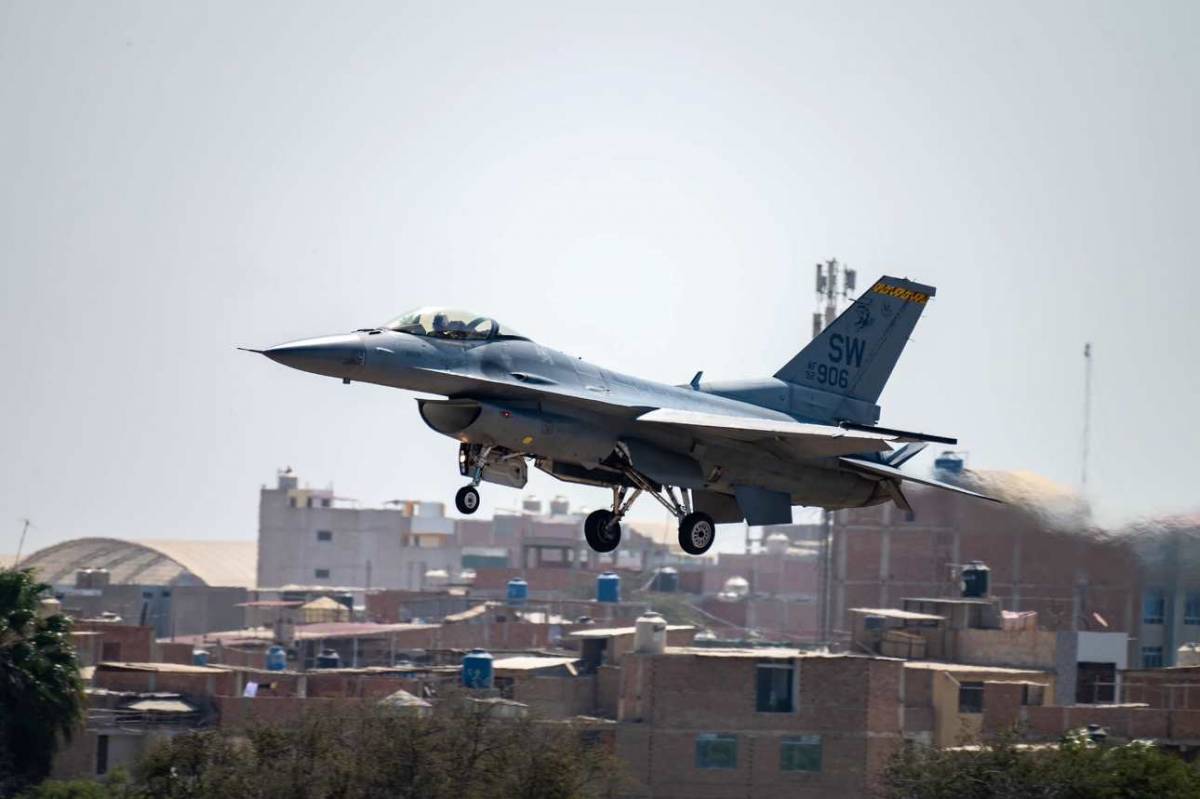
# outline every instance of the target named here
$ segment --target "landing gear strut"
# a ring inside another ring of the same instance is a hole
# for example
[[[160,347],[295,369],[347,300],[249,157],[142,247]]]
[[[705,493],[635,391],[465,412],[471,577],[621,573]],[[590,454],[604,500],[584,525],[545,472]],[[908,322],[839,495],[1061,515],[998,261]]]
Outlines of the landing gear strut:
[[[715,541],[715,523],[709,515],[692,510],[688,492],[682,489],[678,498],[672,486],[659,486],[627,464],[622,467],[623,474],[635,486],[631,495],[627,486],[613,486],[612,508],[593,511],[585,521],[585,538],[592,549],[598,552],[609,552],[616,548],[620,540],[620,521],[637,498],[644,492],[653,497],[679,520],[678,540],[681,548],[688,554],[699,555],[706,553]]]

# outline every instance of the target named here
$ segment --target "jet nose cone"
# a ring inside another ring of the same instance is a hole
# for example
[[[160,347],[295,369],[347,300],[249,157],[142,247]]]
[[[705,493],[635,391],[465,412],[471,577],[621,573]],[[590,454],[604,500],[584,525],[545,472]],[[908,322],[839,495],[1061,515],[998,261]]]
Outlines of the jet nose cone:
[[[342,378],[352,378],[362,369],[365,362],[365,348],[358,334],[343,334],[299,340],[285,343],[264,350],[263,354],[274,361],[293,368],[318,374]]]

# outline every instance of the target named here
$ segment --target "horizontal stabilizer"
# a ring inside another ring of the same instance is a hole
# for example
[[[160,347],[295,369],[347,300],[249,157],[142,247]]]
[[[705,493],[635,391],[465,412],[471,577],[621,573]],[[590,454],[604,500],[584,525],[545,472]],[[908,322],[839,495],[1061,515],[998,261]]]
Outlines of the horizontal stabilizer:
[[[776,440],[789,444],[794,454],[803,457],[825,457],[861,453],[890,451],[894,436],[882,433],[849,431],[841,427],[803,423],[783,420],[744,417],[660,408],[643,414],[637,418],[637,422],[658,424],[687,429],[700,436],[710,436],[748,442]]]
[[[930,486],[994,502],[1000,502],[1000,500],[948,483],[929,478],[920,477],[904,472],[897,468],[881,463],[846,457],[838,458],[844,464],[856,470],[880,477],[907,481]]]
[[[880,427],[849,422],[842,422],[841,426],[846,429],[851,430],[889,434],[894,436],[901,441],[921,441],[954,445],[958,444],[958,439],[952,437]]]

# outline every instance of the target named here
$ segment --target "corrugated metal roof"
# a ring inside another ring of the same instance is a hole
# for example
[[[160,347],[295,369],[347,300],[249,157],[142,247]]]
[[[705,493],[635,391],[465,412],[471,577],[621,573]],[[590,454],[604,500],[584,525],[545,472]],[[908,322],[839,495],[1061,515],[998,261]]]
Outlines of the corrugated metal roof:
[[[566,666],[578,662],[578,658],[568,657],[538,656],[513,656],[494,660],[493,665],[494,671],[526,671]]]
[[[365,622],[334,622],[303,625],[295,627],[295,639],[300,640],[311,640],[337,638],[367,637],[402,631],[434,628],[440,625],[403,623],[391,624],[381,624]]]
[[[896,619],[907,620],[929,620],[946,621],[945,617],[937,615],[894,609],[855,608],[851,608],[850,612]]]
[[[113,584],[172,585],[202,585],[253,588],[256,582],[257,542],[252,540],[217,541],[153,540],[134,541],[111,538],[77,538],[44,548],[23,559],[21,565],[36,568],[40,579],[55,584],[74,584],[76,570],[88,568],[108,569]]]
[[[453,623],[465,621],[482,616],[490,608],[499,606],[499,602],[485,602],[458,613],[446,615],[443,619],[444,623]]]
[[[924,661],[904,661],[904,668],[957,672],[1011,674],[1029,675],[1034,674],[1046,674],[1046,671],[1034,669],[1023,669],[994,666],[988,666],[946,662]]]
[[[578,630],[569,633],[570,637],[579,638],[609,638],[635,634],[637,628],[633,627],[621,627],[617,628],[605,628]],[[690,630],[695,629],[692,625],[667,625],[667,631]]]
[[[97,665],[97,670],[108,671],[129,671],[171,673],[208,674],[220,674],[227,673],[229,669],[207,666],[160,662],[103,662]]]
[[[147,699],[132,703],[126,709],[142,712],[175,713],[195,713],[196,708],[180,700],[157,700]]]

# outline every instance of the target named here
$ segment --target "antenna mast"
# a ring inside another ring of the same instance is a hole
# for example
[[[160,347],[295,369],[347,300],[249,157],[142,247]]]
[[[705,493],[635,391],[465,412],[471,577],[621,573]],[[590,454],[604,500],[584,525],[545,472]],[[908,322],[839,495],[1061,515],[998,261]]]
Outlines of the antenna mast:
[[[13,564],[14,569],[19,566],[24,543],[28,529],[31,525],[31,520],[27,518],[23,518],[23,528],[21,533],[15,558]]]
[[[856,272],[832,258],[826,262],[816,264],[815,282],[817,309],[813,315],[813,340],[837,317],[839,300],[848,300],[856,288]],[[833,513],[827,510],[822,512],[822,530],[819,554],[819,610],[820,642],[829,642],[832,637],[832,594]]]
[[[1084,382],[1083,415],[1081,482],[1082,488],[1086,491],[1088,475],[1088,465],[1090,438],[1091,381],[1092,377],[1092,346],[1090,342],[1086,342],[1083,351],[1084,362]]]

